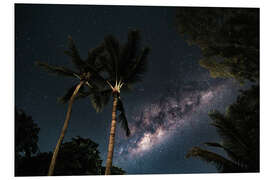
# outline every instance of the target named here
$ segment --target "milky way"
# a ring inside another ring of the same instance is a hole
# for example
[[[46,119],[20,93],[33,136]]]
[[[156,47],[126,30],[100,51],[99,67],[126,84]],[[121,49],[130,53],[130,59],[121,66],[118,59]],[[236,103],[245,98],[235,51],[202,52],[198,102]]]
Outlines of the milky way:
[[[156,147],[169,140],[177,132],[181,131],[197,122],[191,122],[192,117],[196,114],[204,112],[205,113],[213,107],[217,103],[230,94],[232,83],[229,81],[224,81],[223,83],[198,89],[195,88],[188,83],[180,88],[174,88],[174,90],[165,94],[155,101],[143,104],[140,108],[133,110],[132,119],[129,126],[130,126],[132,136],[127,139],[122,139],[117,148],[115,154],[117,162],[125,161],[129,159],[139,158],[152,151]]]

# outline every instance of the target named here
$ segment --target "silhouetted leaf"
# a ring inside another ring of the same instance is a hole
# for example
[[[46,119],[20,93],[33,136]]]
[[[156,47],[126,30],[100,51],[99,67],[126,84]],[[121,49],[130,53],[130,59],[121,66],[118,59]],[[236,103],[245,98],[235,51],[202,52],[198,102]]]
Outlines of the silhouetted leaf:
[[[64,76],[75,77],[74,74],[75,73],[76,75],[76,72],[73,71],[61,66],[54,66],[50,65],[47,63],[42,62],[38,61],[34,62],[37,63],[35,64],[41,67],[45,70],[52,74],[60,75]]]
[[[128,122],[126,117],[124,107],[122,102],[120,98],[118,98],[117,107],[117,111],[121,112],[120,113],[118,116],[118,118],[117,118],[119,122],[120,122],[122,127],[125,131],[126,132],[126,136],[129,136],[130,134],[130,130],[128,126]]]

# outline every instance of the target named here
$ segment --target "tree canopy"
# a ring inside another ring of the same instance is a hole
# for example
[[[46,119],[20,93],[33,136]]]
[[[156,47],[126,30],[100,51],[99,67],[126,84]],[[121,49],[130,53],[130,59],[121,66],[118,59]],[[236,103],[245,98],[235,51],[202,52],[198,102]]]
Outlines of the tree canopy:
[[[206,8],[185,7],[176,9],[176,21],[177,29],[181,36],[186,39],[190,45],[197,45],[201,50],[203,56],[200,62],[201,66],[209,70],[212,77],[233,78],[237,80],[241,83],[243,83],[247,80],[254,82],[257,82],[259,78],[259,9],[253,8]]]
[[[138,30],[130,30],[128,34],[127,42],[122,44],[112,35],[106,36],[103,43],[106,50],[106,54],[105,54],[100,58],[105,70],[107,73],[107,78],[109,83],[113,86],[116,84],[122,84],[121,88],[124,89],[129,88],[130,90],[133,84],[142,81],[147,69],[147,60],[150,49],[151,48],[147,47],[141,48],[140,44],[141,40],[140,33]]]
[[[98,150],[98,144],[87,138],[78,137],[70,139],[71,141],[66,142],[61,145],[57,162],[56,163],[54,176],[81,175],[104,175],[104,171],[105,167],[102,166],[102,161],[100,157],[100,153]],[[52,152],[41,152],[29,158],[24,157],[18,162],[19,166],[17,168],[16,172],[16,176],[47,176],[48,169],[52,155]],[[120,168],[114,166],[111,173],[120,175],[127,173]]]
[[[79,82],[83,81],[84,83],[80,88],[77,95],[76,94],[76,99],[89,97],[92,98],[98,96],[94,94],[99,94],[99,89],[105,87],[106,83],[104,79],[100,74],[104,68],[100,62],[99,56],[104,52],[104,45],[102,44],[88,51],[88,55],[86,59],[82,59],[79,53],[79,51],[74,41],[70,35],[68,38],[68,50],[65,51],[65,54],[69,56],[71,60],[73,67],[72,69],[64,66],[51,65],[45,62],[36,61],[36,64],[53,75],[55,75],[74,78],[78,80],[78,82],[71,86],[62,97],[58,98],[59,103],[67,103],[70,99]],[[107,94],[101,94],[103,95],[98,97],[103,98],[98,104],[93,104],[94,109],[99,113],[107,103],[109,98],[103,97]],[[91,99],[92,103],[94,101]],[[87,88],[86,90],[85,85]]]
[[[38,144],[37,146],[38,138],[38,134],[40,130],[40,129],[37,124],[33,121],[32,117],[27,115],[26,114],[23,110],[15,108],[15,155],[18,159],[21,156],[25,156],[29,157],[34,154],[38,151]]]

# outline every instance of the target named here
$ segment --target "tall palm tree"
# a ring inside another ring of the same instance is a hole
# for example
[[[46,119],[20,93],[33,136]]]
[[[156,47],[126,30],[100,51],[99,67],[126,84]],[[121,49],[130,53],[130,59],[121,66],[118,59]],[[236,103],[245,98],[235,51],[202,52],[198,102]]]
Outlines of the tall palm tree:
[[[207,162],[214,164],[217,168],[219,172],[227,173],[238,172],[259,172],[259,86],[252,86],[249,90],[243,91],[241,95],[237,97],[237,101],[228,108],[226,113],[222,115],[219,111],[214,111],[209,114],[212,120],[213,120],[212,125],[216,127],[218,133],[222,139],[222,143],[209,142],[203,144],[212,147],[220,148],[224,150],[228,157],[228,159],[216,153],[203,149],[199,147],[194,147],[187,153],[187,157],[198,157]]]
[[[108,152],[106,166],[105,175],[109,175],[111,170],[112,164],[115,137],[116,123],[116,111],[119,111],[118,120],[121,122],[122,126],[126,131],[126,135],[129,136],[130,132],[128,127],[128,123],[125,114],[123,103],[120,97],[120,89],[131,89],[131,86],[135,83],[142,81],[143,76],[146,71],[147,57],[150,49],[147,47],[143,49],[140,49],[140,36],[139,31],[133,30],[128,33],[128,40],[125,44],[121,44],[116,38],[111,35],[107,36],[104,41],[104,45],[107,52],[101,57],[100,62],[102,62],[107,73],[104,77],[105,77],[110,89],[113,99],[112,117],[110,134]]]
[[[53,74],[69,77],[75,78],[79,81],[75,85],[70,88],[64,96],[58,100],[62,103],[68,103],[68,108],[65,119],[60,136],[57,142],[51,161],[48,173],[49,176],[53,175],[55,165],[59,150],[61,144],[64,138],[68,125],[71,116],[72,106],[75,99],[80,98],[86,97],[96,92],[100,88],[104,86],[103,80],[99,74],[102,70],[102,65],[98,61],[99,54],[104,51],[104,46],[101,45],[88,52],[88,56],[86,60],[82,60],[76,47],[74,42],[70,36],[69,38],[69,49],[65,53],[71,57],[72,62],[76,69],[77,70],[72,70],[68,68],[61,66],[53,66],[46,63],[37,61],[36,64],[49,72]],[[94,108],[99,112],[103,107],[106,103],[106,99],[103,98],[99,104],[95,104]],[[84,90],[84,86],[88,86],[88,91]]]

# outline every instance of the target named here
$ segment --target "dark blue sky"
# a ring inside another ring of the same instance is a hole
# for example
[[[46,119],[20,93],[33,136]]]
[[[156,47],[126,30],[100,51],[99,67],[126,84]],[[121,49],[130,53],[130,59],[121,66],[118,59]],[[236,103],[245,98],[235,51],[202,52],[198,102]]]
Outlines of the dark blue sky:
[[[209,125],[210,120],[207,114],[210,109],[218,109],[222,111],[235,100],[238,87],[236,83],[230,80],[214,79],[210,77],[208,71],[199,66],[198,62],[201,56],[200,51],[197,47],[188,45],[178,34],[174,23],[175,8],[158,7],[81,6],[47,5],[26,5],[16,4],[15,9],[15,103],[17,107],[21,108],[36,121],[41,129],[39,135],[40,152],[53,151],[64,121],[67,105],[58,104],[56,100],[77,80],[49,75],[34,65],[35,60],[43,61],[56,65],[63,65],[71,67],[71,60],[63,53],[67,46],[67,39],[68,35],[72,36],[79,50],[82,57],[86,57],[89,48],[93,48],[100,44],[106,35],[113,34],[122,42],[126,40],[128,29],[140,29],[142,37],[142,45],[148,45],[152,48],[149,58],[149,69],[143,82],[137,85],[133,93],[122,95],[131,129],[133,129],[133,133],[129,139],[125,138],[121,129],[117,129],[117,135],[114,159],[114,164],[122,168],[131,174],[143,174],[216,172],[214,167],[197,159],[185,159],[185,155],[190,148],[201,144],[207,141],[218,141],[219,139],[214,128]],[[99,144],[99,149],[104,164],[107,152],[107,148],[111,116],[111,103],[98,115],[92,108],[89,99],[75,101],[65,140],[78,135],[86,138],[90,138]],[[161,120],[160,114],[165,114]]]

